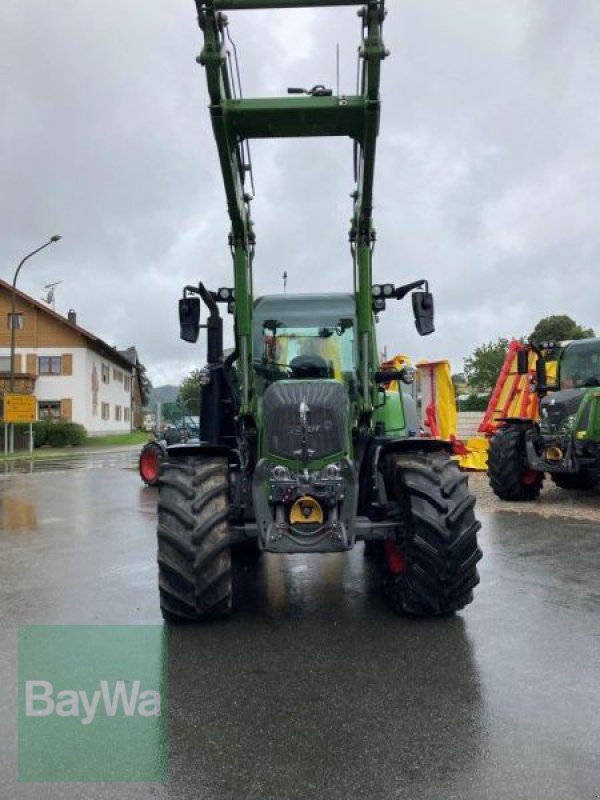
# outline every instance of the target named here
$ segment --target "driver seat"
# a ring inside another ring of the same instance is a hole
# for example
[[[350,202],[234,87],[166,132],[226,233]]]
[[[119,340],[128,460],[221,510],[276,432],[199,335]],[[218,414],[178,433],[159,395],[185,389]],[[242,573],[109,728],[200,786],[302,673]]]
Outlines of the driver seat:
[[[289,366],[293,373],[293,378],[302,379],[328,379],[333,377],[332,370],[327,361],[319,356],[310,354],[311,355],[300,355],[295,357],[289,362]]]

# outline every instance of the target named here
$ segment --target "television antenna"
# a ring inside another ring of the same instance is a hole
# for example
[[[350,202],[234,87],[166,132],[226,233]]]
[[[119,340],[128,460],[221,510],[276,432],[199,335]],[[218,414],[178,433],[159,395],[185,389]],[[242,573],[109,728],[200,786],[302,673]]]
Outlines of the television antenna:
[[[60,280],[60,281],[45,285],[44,289],[48,290],[46,296],[41,298],[43,301],[52,306],[53,310],[55,310],[55,287],[62,283],[64,281]]]

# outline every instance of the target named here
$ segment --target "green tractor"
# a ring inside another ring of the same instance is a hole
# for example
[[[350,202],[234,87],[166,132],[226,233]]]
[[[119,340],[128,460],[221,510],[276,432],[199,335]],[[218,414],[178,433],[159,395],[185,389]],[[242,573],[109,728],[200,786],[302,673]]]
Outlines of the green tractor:
[[[181,338],[196,343],[200,326],[207,330],[207,364],[202,373],[200,442],[170,446],[159,482],[158,554],[160,601],[165,620],[177,621],[226,616],[232,609],[232,556],[240,547],[277,554],[346,552],[363,540],[382,565],[382,588],[394,611],[427,617],[448,614],[470,604],[478,579],[478,524],[467,482],[452,457],[452,443],[420,438],[414,402],[402,391],[385,389],[393,380],[409,384],[415,376],[410,366],[394,372],[381,370],[374,324],[388,303],[411,294],[416,327],[421,336],[433,333],[433,298],[425,279],[402,285],[372,283],[372,256],[376,237],[372,219],[374,165],[380,113],[379,83],[381,62],[388,55],[381,36],[385,13],[384,0],[197,0],[198,19],[205,43],[198,61],[206,69],[211,115],[231,222],[229,241],[233,259],[233,285],[210,290],[201,283],[186,286],[179,304]],[[253,182],[248,143],[253,138],[331,136],[348,137],[354,144],[356,185],[350,239],[354,281],[352,292],[329,294],[252,296],[255,236],[250,214]],[[289,97],[244,100],[228,55],[228,10],[358,5],[362,37],[360,51],[360,89],[356,96],[337,96],[320,84],[308,90],[288,89]],[[233,316],[235,351],[224,357],[222,306]],[[201,326],[201,302],[207,309],[206,323]]]
[[[555,484],[564,489],[593,489],[600,481],[600,339],[594,338],[569,342],[561,346],[553,343],[547,343],[540,347],[530,344],[530,348],[536,353],[535,373],[531,380],[539,397],[539,422],[530,419],[506,418],[491,442],[488,459],[488,472],[492,489],[500,499],[516,501],[532,501],[539,497],[546,472]],[[529,350],[525,348],[518,353],[520,374],[528,374]],[[549,384],[547,373],[547,362],[554,362],[556,376],[553,383]]]

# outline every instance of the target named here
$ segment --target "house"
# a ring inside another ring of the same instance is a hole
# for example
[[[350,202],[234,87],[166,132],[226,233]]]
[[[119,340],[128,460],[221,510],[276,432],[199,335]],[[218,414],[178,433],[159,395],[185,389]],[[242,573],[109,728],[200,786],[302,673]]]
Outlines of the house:
[[[133,384],[137,379],[136,368],[131,359],[77,324],[75,311],[69,311],[68,317],[63,317],[51,308],[16,289],[16,312],[20,315],[18,328],[15,332],[15,392],[36,395],[38,419],[66,419],[83,425],[90,435],[130,432],[133,425],[132,406]],[[11,311],[12,285],[0,279],[0,394],[10,390],[10,342],[9,315]]]
[[[143,367],[139,359],[136,347],[132,346],[126,349],[118,351],[122,356],[128,360],[131,365],[133,371],[131,401],[131,415],[133,428],[140,429],[144,427],[144,391],[142,383],[142,377]]]

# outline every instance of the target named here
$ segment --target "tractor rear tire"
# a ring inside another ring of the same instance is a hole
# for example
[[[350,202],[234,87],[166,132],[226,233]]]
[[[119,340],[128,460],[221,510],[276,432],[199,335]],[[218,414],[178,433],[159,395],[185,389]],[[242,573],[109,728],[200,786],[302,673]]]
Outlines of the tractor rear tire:
[[[578,473],[551,473],[551,478],[555,485],[562,489],[569,490],[590,490],[594,488],[598,485],[598,478],[591,474],[586,472]]]
[[[497,431],[491,441],[488,456],[488,474],[490,485],[493,491],[500,499],[508,501],[529,502],[538,499],[543,485],[544,473],[527,468],[525,461],[525,431],[521,425],[507,425]]]
[[[158,552],[160,604],[164,619],[171,622],[192,621],[209,618],[221,618],[230,615],[232,602],[230,535],[228,522],[229,498],[228,464],[226,459],[217,457],[209,458],[188,457],[175,459],[163,466],[159,483],[158,512]]]
[[[141,450],[138,462],[138,469],[141,480],[148,486],[157,486],[159,481],[160,467],[166,456],[164,449],[157,442],[153,441],[145,444]]]
[[[481,526],[474,516],[475,497],[469,493],[467,475],[460,471],[457,464],[444,453],[415,452],[388,456],[384,464],[384,475],[390,506],[390,518],[398,520],[396,541],[386,540],[384,551],[384,595],[395,613],[428,617],[446,615],[462,609],[473,600],[473,589],[480,582],[476,564],[482,556],[477,541],[477,533]]]

